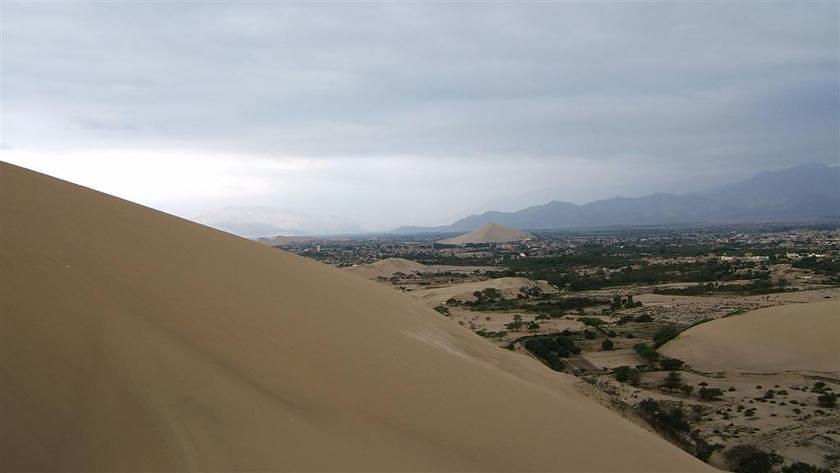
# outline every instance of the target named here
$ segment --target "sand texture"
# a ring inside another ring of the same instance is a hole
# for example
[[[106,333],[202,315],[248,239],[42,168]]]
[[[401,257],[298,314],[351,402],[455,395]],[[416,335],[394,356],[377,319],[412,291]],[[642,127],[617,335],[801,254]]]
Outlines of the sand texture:
[[[660,352],[687,362],[694,368],[704,371],[738,371],[768,373],[787,371],[806,371],[840,373],[840,301],[831,300],[821,302],[786,305],[761,309],[704,323],[689,329],[661,348]]]
[[[522,231],[517,229],[495,224],[488,224],[480,228],[471,232],[451,238],[438,241],[438,243],[452,245],[478,244],[485,243],[502,243],[528,240],[534,238],[531,234]]]
[[[0,164],[0,468],[4,471],[266,471],[480,471],[706,471],[709,467],[663,440],[578,393],[570,377],[554,373],[532,360],[497,348],[421,304],[392,289],[300,257],[10,165]]]
[[[402,258],[388,258],[371,263],[352,267],[346,270],[353,272],[369,279],[388,278],[398,273],[406,275],[426,272],[430,269],[425,265],[417,262]]]
[[[441,304],[453,298],[460,302],[474,302],[477,298],[473,293],[490,288],[497,289],[502,299],[516,299],[521,293],[521,288],[539,288],[543,293],[550,294],[558,292],[554,286],[545,281],[534,281],[526,278],[514,277],[504,277],[474,282],[464,283],[443,287],[416,290],[408,293],[412,296],[433,307]]]

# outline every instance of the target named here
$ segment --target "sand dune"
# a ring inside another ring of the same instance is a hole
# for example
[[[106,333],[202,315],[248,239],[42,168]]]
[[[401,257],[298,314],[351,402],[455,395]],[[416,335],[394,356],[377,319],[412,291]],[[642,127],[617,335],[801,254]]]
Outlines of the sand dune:
[[[693,367],[705,371],[724,371],[728,370],[769,373],[793,370],[840,373],[840,302],[832,300],[805,304],[793,304],[761,309],[742,314],[705,323],[689,329],[660,349],[666,355],[684,360]]]
[[[498,349],[435,312],[392,289],[321,264],[4,163],[0,167],[0,411],[0,471],[170,471],[174,470],[415,471],[539,470],[564,471],[702,471],[709,467],[668,443],[577,393],[571,378],[554,373],[530,359]]]
[[[513,277],[506,277],[460,284],[438,288],[423,289],[410,292],[412,296],[433,307],[445,302],[451,298],[455,298],[461,302],[477,300],[473,293],[489,288],[499,289],[503,299],[515,299],[523,287],[533,288],[538,287],[545,293],[556,293],[557,289],[545,281],[533,281],[527,278]]]
[[[348,271],[361,275],[369,279],[388,278],[398,273],[408,274],[417,273],[422,273],[428,271],[427,266],[417,262],[402,258],[387,258],[369,264],[361,265],[348,268]]]
[[[478,244],[485,243],[501,243],[530,240],[535,236],[517,229],[495,224],[488,224],[480,228],[471,232],[448,239],[439,240],[438,243],[452,245]]]

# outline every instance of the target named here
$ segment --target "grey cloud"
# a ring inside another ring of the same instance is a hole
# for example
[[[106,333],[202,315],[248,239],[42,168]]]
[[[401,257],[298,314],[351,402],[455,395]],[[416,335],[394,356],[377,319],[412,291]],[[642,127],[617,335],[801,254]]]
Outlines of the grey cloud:
[[[621,160],[672,169],[694,169],[698,161],[726,168],[730,174],[811,161],[837,162],[840,123],[837,3],[747,3],[447,4],[131,3],[4,3],[4,148],[59,150],[171,148],[234,152],[256,156],[294,156],[331,159],[346,157],[406,157],[474,162],[524,158],[555,162],[571,159],[613,163],[621,176]]]

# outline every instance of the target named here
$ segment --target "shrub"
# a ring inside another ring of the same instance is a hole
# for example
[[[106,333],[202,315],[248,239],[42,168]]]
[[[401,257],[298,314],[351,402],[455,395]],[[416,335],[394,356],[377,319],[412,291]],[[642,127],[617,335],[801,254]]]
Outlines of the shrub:
[[[626,382],[634,386],[638,385],[640,381],[640,372],[636,369],[632,368],[628,366],[621,366],[616,368],[614,374],[617,381],[624,383]]]
[[[522,316],[519,314],[515,314],[513,317],[513,321],[504,325],[509,330],[514,330],[514,331],[519,329],[525,324],[522,320]]]
[[[607,338],[606,338],[602,341],[601,346],[603,350],[611,350],[614,348],[614,344],[611,339]]]
[[[648,314],[644,314],[637,316],[635,319],[636,322],[652,322],[653,318]]]
[[[767,473],[771,472],[774,466],[783,462],[783,458],[772,452],[766,452],[752,445],[745,444],[733,447],[724,453],[724,455],[733,471],[737,473]]]
[[[801,462],[795,462],[788,466],[782,467],[781,472],[784,473],[831,473],[829,469],[823,468],[818,467],[813,465]]]
[[[664,370],[673,371],[678,370],[682,368],[684,364],[684,362],[678,359],[670,358],[664,358],[660,361],[660,365]]]
[[[698,393],[701,398],[705,400],[709,400],[711,401],[720,399],[723,394],[722,390],[717,388],[713,388],[701,387]]]
[[[674,436],[678,432],[688,432],[690,429],[689,423],[685,420],[683,411],[679,407],[665,408],[658,402],[652,399],[646,399],[639,403],[639,409],[643,417],[647,419],[653,426]]]
[[[662,387],[670,391],[677,390],[682,384],[682,379],[679,372],[671,371],[662,382]]]
[[[596,336],[597,336],[595,332],[589,330],[585,330],[584,333],[584,337],[587,339],[591,340],[596,338]]]
[[[686,396],[690,396],[693,391],[694,387],[692,386],[687,384],[683,384],[680,388]]]
[[[826,393],[818,396],[817,400],[820,407],[832,408],[836,406],[837,402],[836,398],[838,397],[832,393]]]
[[[822,393],[825,391],[826,387],[826,383],[821,381],[817,381],[819,382],[815,382],[811,390],[813,392],[818,393]]]
[[[435,307],[434,306],[434,310],[445,316],[450,316],[451,314],[448,308],[442,305],[439,305]]]
[[[641,356],[650,362],[655,361],[659,358],[658,352],[653,348],[644,343],[640,343],[633,346],[634,350]]]
[[[654,347],[658,348],[667,342],[679,335],[680,331],[676,326],[671,325],[660,328],[655,334],[653,339],[654,341]]]
[[[604,324],[606,322],[603,320],[598,318],[590,317],[579,317],[578,320],[588,326],[597,327]]]
[[[557,350],[558,347],[554,340],[549,337],[538,337],[527,340],[524,344],[525,348],[545,363],[551,368],[557,371],[561,371],[564,369],[565,365],[558,355]]]

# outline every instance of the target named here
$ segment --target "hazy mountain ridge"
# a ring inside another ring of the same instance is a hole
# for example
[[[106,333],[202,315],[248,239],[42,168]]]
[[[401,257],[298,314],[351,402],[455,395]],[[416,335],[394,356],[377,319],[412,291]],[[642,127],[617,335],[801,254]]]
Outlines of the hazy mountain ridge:
[[[358,234],[369,231],[357,223],[344,218],[332,216],[316,216],[303,214],[270,207],[228,207],[209,212],[191,219],[197,222],[228,232],[247,237],[258,237],[279,235],[294,236],[323,235]]]
[[[840,167],[821,164],[806,164],[778,171],[763,171],[744,181],[717,187],[694,194],[676,194],[658,193],[632,198],[618,197],[590,202],[583,205],[557,201],[512,212],[491,211],[466,217],[450,225],[435,227],[402,227],[394,231],[400,233],[442,232],[460,232],[473,230],[489,223],[495,223],[522,229],[545,229],[571,227],[623,225],[649,225],[691,223],[728,223],[840,219]]]

